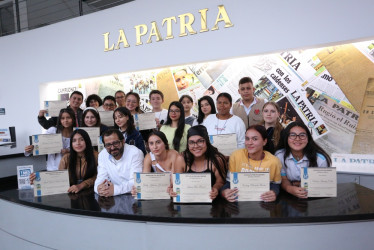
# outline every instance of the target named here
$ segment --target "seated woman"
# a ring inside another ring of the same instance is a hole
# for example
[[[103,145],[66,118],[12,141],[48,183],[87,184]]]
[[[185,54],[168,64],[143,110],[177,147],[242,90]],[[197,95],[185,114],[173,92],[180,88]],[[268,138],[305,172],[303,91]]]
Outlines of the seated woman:
[[[278,145],[283,127],[280,122],[280,109],[277,103],[273,102],[268,102],[264,104],[262,112],[263,118],[262,122],[259,124],[262,125],[266,128],[267,132],[267,143],[264,148],[267,151],[273,154],[275,153],[275,149]]]
[[[62,142],[63,148],[60,153],[54,154],[49,154],[47,158],[47,171],[53,171],[57,170],[61,159],[63,155],[69,152],[70,144],[70,137],[73,132],[73,127],[75,123],[75,115],[73,110],[69,108],[61,109],[57,121],[57,127],[50,127],[46,132],[46,134],[57,134],[62,133]],[[32,153],[34,148],[33,144],[25,147],[25,156],[30,156]]]
[[[70,153],[68,153],[63,156],[59,165],[59,170],[63,170],[68,169],[69,173],[70,189],[69,187],[68,192],[73,193],[77,193],[84,189],[92,188],[96,179],[97,172],[98,158],[98,153],[94,151],[92,146],[91,141],[87,132],[81,129],[76,129],[73,133],[70,140]]]
[[[178,155],[175,165],[175,173],[211,173],[211,181],[212,189],[210,193],[210,197],[212,200],[216,198],[221,188],[224,184],[227,172],[227,165],[225,156],[218,151],[213,145],[211,145],[207,131],[205,127],[201,125],[193,126],[188,130],[187,139],[188,146],[182,155]],[[176,192],[171,192],[171,196],[176,196]]]
[[[289,193],[299,198],[307,198],[307,191],[303,188],[300,187],[300,177],[301,167],[331,167],[331,160],[328,154],[319,146],[315,143],[308,129],[304,123],[296,121],[290,124],[285,128],[283,137],[279,144],[279,149],[275,154],[282,163],[282,168],[281,172],[282,180],[282,188]]]
[[[281,163],[275,156],[268,152],[263,150],[263,148],[267,142],[267,135],[265,127],[258,125],[252,125],[247,130],[245,134],[245,147],[247,148],[237,150],[232,153],[229,160],[229,172],[269,172],[270,180],[270,190],[261,195],[261,199],[266,202],[270,202],[275,201],[280,189],[281,177],[280,173],[281,169]],[[230,202],[235,202],[240,194],[238,190],[229,188],[230,182],[228,181],[223,189],[221,193],[224,198]]]
[[[185,150],[187,145],[186,146],[187,140],[187,132],[191,125],[185,124],[184,109],[181,103],[174,101],[169,106],[167,120],[165,124],[159,130],[164,133],[169,143],[169,148],[177,150],[175,151],[181,152]]]
[[[135,146],[142,151],[145,156],[146,153],[145,146],[142,135],[135,129],[134,120],[133,116],[132,116],[130,111],[127,108],[123,107],[119,107],[114,111],[113,116],[113,118],[115,123],[114,127],[118,129],[123,133],[125,140],[126,143],[130,145],[134,145]]]
[[[216,114],[216,108],[213,99],[209,96],[204,96],[198,100],[198,118],[194,121],[193,126],[199,125],[202,124],[205,119],[211,114]]]
[[[82,121],[83,119],[83,123],[82,127],[99,127],[100,129],[100,135],[106,131],[107,129],[108,131],[108,127],[102,124],[101,125],[101,120],[100,116],[98,112],[95,108],[91,107],[87,107],[83,112],[83,116]]]
[[[144,161],[143,172],[146,173],[153,171],[154,172],[173,172],[174,168],[174,163],[178,155],[178,152],[172,149],[169,149],[168,141],[164,133],[159,131],[153,131],[150,135],[148,141],[148,146],[151,152],[146,155]]]
[[[245,135],[245,125],[242,119],[237,116],[230,114],[230,110],[232,106],[232,98],[230,94],[223,92],[218,95],[216,105],[217,103],[217,109],[218,113],[209,115],[204,121],[202,125],[206,127],[209,135],[232,134],[236,134],[237,144],[237,148],[244,148],[245,146],[244,133]]]

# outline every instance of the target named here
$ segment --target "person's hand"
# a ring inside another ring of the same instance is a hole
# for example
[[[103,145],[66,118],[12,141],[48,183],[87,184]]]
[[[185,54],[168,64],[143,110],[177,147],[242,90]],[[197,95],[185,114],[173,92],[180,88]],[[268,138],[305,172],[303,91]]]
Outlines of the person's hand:
[[[227,201],[232,202],[236,202],[238,198],[238,189],[226,189],[221,192],[222,195]]]
[[[261,195],[261,199],[265,202],[271,202],[276,200],[276,195],[274,191],[272,190],[266,192]]]
[[[61,152],[62,156],[63,155],[70,152],[70,149],[68,148],[64,149],[62,149]]]
[[[25,148],[25,152],[30,153],[32,153],[34,148],[34,146],[32,145],[27,146]]]
[[[177,196],[177,193],[173,191],[173,187],[171,184],[167,189],[167,193],[169,193],[169,195],[173,198]]]
[[[98,192],[100,196],[103,196],[108,197],[113,196],[114,192],[114,184],[107,180],[104,180],[103,183],[98,186]]]
[[[218,190],[216,188],[212,188],[212,189],[209,194],[210,195],[210,199],[214,200],[217,196],[218,194]]]
[[[157,118],[155,118],[156,124],[156,126],[159,130],[162,125],[161,123],[160,125],[160,120]]]
[[[135,186],[133,186],[131,190],[131,194],[134,198],[137,194],[137,190]]]
[[[299,198],[305,199],[308,198],[308,193],[304,188],[295,186],[289,186],[287,190],[287,192],[288,192],[293,195]]]
[[[40,117],[44,117],[47,112],[47,110],[40,110],[38,116]]]
[[[83,188],[84,187],[84,183],[81,183],[77,185],[72,185],[68,190],[69,193],[76,193],[80,192]]]
[[[36,174],[35,173],[31,173],[29,176],[30,185],[33,185],[33,183],[36,177]]]

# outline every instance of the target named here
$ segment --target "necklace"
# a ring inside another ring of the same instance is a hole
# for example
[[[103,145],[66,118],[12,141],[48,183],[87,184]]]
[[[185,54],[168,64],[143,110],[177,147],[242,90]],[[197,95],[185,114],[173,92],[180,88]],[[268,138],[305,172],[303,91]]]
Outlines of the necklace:
[[[205,158],[204,162],[203,167],[204,165],[204,170],[200,171],[196,171],[198,170],[196,165],[194,160],[194,163],[191,165],[194,166],[195,170],[192,170],[192,166],[191,169],[192,171],[196,172],[200,172],[198,173],[203,172],[207,169],[205,168],[206,166],[207,161]]]
[[[262,162],[265,156],[265,155],[266,154],[262,153],[261,160],[259,166],[257,167],[258,171],[261,167]],[[248,153],[248,164],[249,168],[251,168],[250,161],[250,157]],[[256,169],[255,167],[254,170]]]
[[[218,116],[220,115],[217,115],[217,126],[216,124],[217,135],[222,133],[222,130],[226,129],[225,128],[225,126],[226,124],[229,119],[226,119],[224,124],[221,130],[219,130],[219,122],[220,120]]]

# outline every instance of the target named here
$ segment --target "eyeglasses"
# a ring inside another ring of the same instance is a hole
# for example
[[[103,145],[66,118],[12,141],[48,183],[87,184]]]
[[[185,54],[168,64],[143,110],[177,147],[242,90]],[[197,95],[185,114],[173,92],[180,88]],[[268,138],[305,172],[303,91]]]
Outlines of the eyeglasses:
[[[180,113],[180,112],[179,108],[178,110],[171,110],[168,112],[172,113],[176,114],[174,113]]]
[[[120,145],[121,141],[117,140],[119,141],[115,141],[112,143],[105,143],[104,147],[108,149],[110,149],[112,146],[117,147]]]
[[[116,105],[114,104],[104,104],[105,107],[114,107]]]
[[[126,97],[124,96],[119,96],[115,97],[115,99],[122,99]]]
[[[307,139],[307,134],[305,133],[295,134],[297,133],[290,133],[289,136],[290,139],[295,140],[296,140],[298,136],[300,140],[304,140]]]
[[[204,139],[200,139],[196,141],[189,140],[188,143],[189,146],[192,147],[196,145],[199,146],[203,146],[205,144],[205,140]]]

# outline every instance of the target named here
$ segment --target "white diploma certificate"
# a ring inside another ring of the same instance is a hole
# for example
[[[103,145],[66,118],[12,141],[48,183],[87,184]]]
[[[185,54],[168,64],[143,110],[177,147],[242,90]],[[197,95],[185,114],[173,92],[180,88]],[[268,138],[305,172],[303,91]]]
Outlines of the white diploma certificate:
[[[18,185],[18,189],[32,189],[29,178],[30,175],[33,171],[33,165],[29,165],[25,166],[17,166],[17,175]]]
[[[51,195],[56,194],[67,193],[68,190],[70,186],[69,185],[69,179],[68,170],[65,170],[61,171],[52,171],[40,172],[36,172],[36,177],[34,181],[34,196],[38,196]]]
[[[164,173],[134,173],[134,181],[135,179],[134,186],[136,187],[137,193],[136,199],[143,200],[166,199],[170,199],[169,193],[167,193],[167,189],[170,185],[170,178],[171,172],[166,172]]]
[[[177,197],[173,197],[173,201],[177,203],[211,203],[212,201],[210,198],[209,194],[211,190],[211,173],[177,173],[173,175],[173,191],[177,193]]]
[[[109,126],[114,126],[113,111],[99,111],[99,115],[101,120],[101,123],[105,125],[111,127]]]
[[[60,153],[63,148],[62,139],[62,135],[60,134],[43,134],[39,135],[33,135],[32,138],[32,145],[34,146],[33,153],[34,156],[40,155],[51,154]]]
[[[52,117],[58,117],[61,109],[63,109],[67,108],[67,102],[65,101],[44,101],[44,109],[47,111],[46,116]]]
[[[98,127],[74,127],[74,130],[79,129],[85,130],[88,134],[91,140],[92,146],[98,146],[98,138],[100,135],[100,128]]]
[[[238,188],[238,201],[261,201],[261,195],[266,192],[270,190],[270,180],[269,182],[270,177],[268,172],[234,172],[230,174],[230,189]]]
[[[146,130],[156,128],[157,126],[155,119],[155,113],[153,112],[149,112],[151,113],[147,113],[137,114],[133,115],[134,119],[135,126],[138,131],[142,130]]]
[[[226,156],[230,156],[233,151],[237,150],[237,143],[236,134],[222,134],[218,135],[209,135],[210,140],[211,144],[217,148],[219,152]]]
[[[301,182],[300,186],[304,188],[308,191],[308,197],[337,197],[337,181],[336,168],[328,168],[301,168]]]

